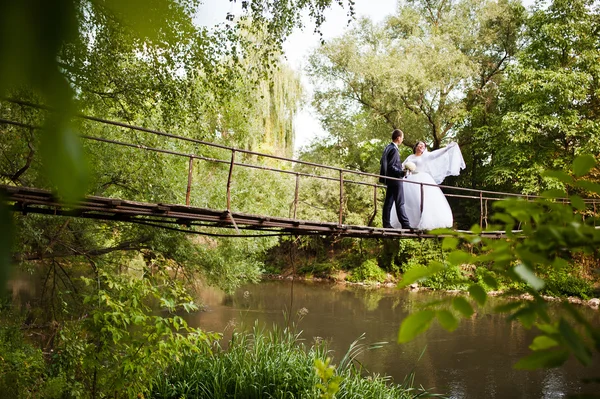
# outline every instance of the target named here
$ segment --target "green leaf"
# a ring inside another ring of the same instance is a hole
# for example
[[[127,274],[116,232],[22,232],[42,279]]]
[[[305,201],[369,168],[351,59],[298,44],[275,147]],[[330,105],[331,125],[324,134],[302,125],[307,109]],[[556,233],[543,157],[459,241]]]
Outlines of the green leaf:
[[[587,154],[585,155],[581,155],[574,159],[573,164],[573,171],[576,176],[580,177],[587,174],[596,164],[596,159],[591,155]]]
[[[522,264],[518,264],[513,270],[520,278],[534,289],[538,291],[544,287],[545,282],[536,276],[533,271]]]
[[[588,191],[593,193],[600,194],[600,184],[584,180],[579,180],[581,181],[576,181],[575,185]]]
[[[66,117],[62,115],[65,120],[57,119],[61,117],[57,116],[48,123],[43,133],[41,150],[44,167],[49,179],[57,189],[60,197],[68,203],[73,203],[81,199],[87,190],[88,170],[87,163],[80,140],[76,133],[66,124]]]
[[[486,285],[495,290],[499,289],[498,288],[498,285],[497,281],[493,276],[489,274],[485,274],[483,277],[483,281]]]
[[[465,317],[469,317],[473,315],[474,311],[471,305],[464,297],[460,296],[455,298],[454,298],[452,302],[452,306],[460,313]]]
[[[576,195],[571,195],[570,198],[571,204],[576,210],[581,211],[582,211],[586,209],[586,205],[584,201],[580,196]]]
[[[544,176],[555,178],[566,184],[572,184],[574,180],[571,176],[566,173],[562,171],[546,171],[541,174]]]
[[[440,310],[436,312],[437,319],[441,326],[449,332],[453,332],[459,326],[459,321],[450,311],[446,310]]]
[[[550,262],[547,257],[537,253],[532,252],[525,248],[521,247],[516,249],[516,252],[520,259],[529,264],[533,265],[537,263],[545,264]]]
[[[562,318],[559,323],[559,332],[567,347],[572,351],[575,356],[583,365],[587,366],[591,365],[592,361],[592,357],[591,352],[585,345],[583,341],[577,332]]]
[[[454,237],[445,237],[443,240],[442,245],[442,249],[445,250],[451,250],[455,249],[458,245],[459,241],[458,238]]]
[[[505,304],[496,306],[494,309],[495,312],[500,313],[506,313],[511,311],[522,306],[522,302],[510,302]]]
[[[554,335],[558,334],[558,328],[555,326],[551,324],[545,323],[539,323],[535,325],[538,329],[548,335]]]
[[[449,253],[447,258],[448,262],[455,265],[459,265],[471,262],[473,257],[468,253],[464,251],[460,250],[456,250]]]
[[[487,294],[485,290],[478,284],[473,284],[469,287],[468,291],[470,294],[472,296],[479,306],[484,306],[486,302],[487,298]]]
[[[497,213],[492,216],[493,221],[494,220],[497,220],[504,223],[506,225],[512,226],[515,222],[515,220],[510,216],[506,214],[502,213]]]
[[[444,268],[443,264],[436,262],[430,262],[429,267],[424,267],[420,266],[414,267],[409,270],[403,275],[402,280],[398,283],[398,287],[401,288],[405,287],[417,281],[428,277],[438,272]]]
[[[432,321],[435,316],[435,312],[431,310],[424,310],[412,314],[404,319],[400,327],[398,338],[398,343],[405,343],[410,341],[420,334],[426,331],[430,326]]]
[[[564,350],[539,350],[541,351],[536,351],[526,357],[519,360],[513,367],[517,369],[528,370],[533,370],[541,368],[552,368],[561,366],[569,357],[568,351]]]
[[[542,335],[535,337],[535,338],[533,342],[529,347],[530,349],[534,351],[545,350],[559,345],[559,342],[552,338],[546,335]]]
[[[560,198],[565,198],[567,197],[567,193],[563,190],[557,189],[550,189],[552,190],[547,190],[541,193],[541,196],[545,198],[553,199]]]
[[[535,309],[530,306],[525,306],[517,311],[507,319],[510,320],[518,319],[524,327],[528,329],[532,327],[536,320],[537,316]]]

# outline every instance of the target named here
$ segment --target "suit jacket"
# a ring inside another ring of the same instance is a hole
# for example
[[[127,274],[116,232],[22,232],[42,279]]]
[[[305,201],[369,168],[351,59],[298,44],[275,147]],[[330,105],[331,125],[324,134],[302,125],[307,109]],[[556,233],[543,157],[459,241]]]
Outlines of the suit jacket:
[[[380,162],[380,175],[384,176],[388,176],[398,178],[404,177],[406,173],[402,170],[402,166],[397,146],[393,143],[389,143],[384,150]],[[382,177],[379,179],[380,183],[387,184],[387,180]]]

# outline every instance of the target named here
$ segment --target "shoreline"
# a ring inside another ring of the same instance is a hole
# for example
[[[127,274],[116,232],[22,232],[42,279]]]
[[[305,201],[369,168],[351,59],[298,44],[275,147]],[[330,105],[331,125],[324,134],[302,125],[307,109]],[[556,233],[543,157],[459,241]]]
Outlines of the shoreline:
[[[263,280],[295,281],[310,282],[333,283],[343,285],[370,288],[392,288],[396,287],[397,283],[392,281],[380,283],[381,282],[350,282],[343,279],[339,279],[332,276],[323,278],[319,277],[314,277],[308,278],[296,275],[287,275],[263,274],[261,278]],[[588,307],[597,310],[600,308],[600,299],[595,297],[588,300],[576,297],[567,297],[565,298],[542,295],[541,296],[546,302],[559,302],[566,301],[569,303]],[[467,293],[467,291],[455,290],[437,290],[427,287],[421,287],[417,283],[413,283],[404,289],[414,292],[422,291],[437,292],[443,292],[449,294]],[[532,295],[526,293],[517,295],[512,295],[508,294],[504,291],[488,291],[486,295],[495,297],[504,296],[509,299],[532,300],[534,299]]]

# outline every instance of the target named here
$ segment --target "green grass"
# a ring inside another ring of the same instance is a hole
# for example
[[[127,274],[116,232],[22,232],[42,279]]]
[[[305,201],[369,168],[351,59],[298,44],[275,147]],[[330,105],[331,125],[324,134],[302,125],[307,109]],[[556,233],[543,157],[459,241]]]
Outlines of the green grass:
[[[227,349],[218,346],[209,351],[205,351],[192,358],[187,358],[174,362],[170,368],[159,375],[153,383],[153,389],[148,398],[210,398],[214,399],[229,398],[320,398],[320,391],[317,386],[321,381],[315,369],[315,363],[317,359],[325,361],[328,356],[326,344],[322,342],[309,346],[304,343],[299,334],[286,329],[274,327],[272,331],[267,332],[255,326],[252,332],[239,332],[234,334]],[[362,368],[356,359],[361,352],[370,348],[357,340],[341,360],[335,372],[342,380],[335,398],[400,398],[412,398],[430,396],[424,389],[416,389],[412,387],[414,375],[408,376],[403,385],[393,384],[388,378],[375,375],[361,376]]]

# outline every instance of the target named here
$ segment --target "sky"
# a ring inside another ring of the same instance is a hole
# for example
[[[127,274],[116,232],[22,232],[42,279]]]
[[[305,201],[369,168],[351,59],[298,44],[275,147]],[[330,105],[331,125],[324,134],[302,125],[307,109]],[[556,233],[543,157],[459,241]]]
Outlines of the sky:
[[[296,29],[284,45],[284,51],[288,64],[295,70],[299,72],[307,97],[306,103],[296,116],[294,121],[295,135],[294,152],[297,153],[300,148],[309,144],[312,139],[326,135],[315,114],[315,110],[309,105],[312,97],[312,86],[304,70],[307,65],[308,55],[321,44],[318,34],[313,33],[313,25],[308,24],[304,31]],[[376,24],[382,21],[388,16],[395,13],[397,6],[397,0],[355,0],[355,7],[356,20],[362,17],[368,17]],[[321,28],[325,41],[340,36],[349,28],[347,10],[337,6],[335,6],[325,12],[326,20]]]
[[[294,153],[298,153],[299,148],[310,143],[313,138],[322,136],[326,134],[315,116],[315,111],[310,105],[312,94],[312,86],[304,70],[309,54],[320,45],[319,35],[313,32],[315,26],[306,20],[304,31],[297,28],[284,44],[284,54],[290,67],[300,73],[301,79],[307,98],[304,106],[296,116],[294,121],[295,135]],[[239,14],[240,2],[234,2],[226,0],[205,0],[198,10],[197,22],[206,26],[211,26],[225,21],[227,13]],[[381,22],[386,16],[396,13],[397,0],[355,0],[355,11],[356,19],[367,16],[375,23]],[[347,9],[336,5],[325,12],[326,22],[320,27],[325,41],[342,35],[348,27]]]

